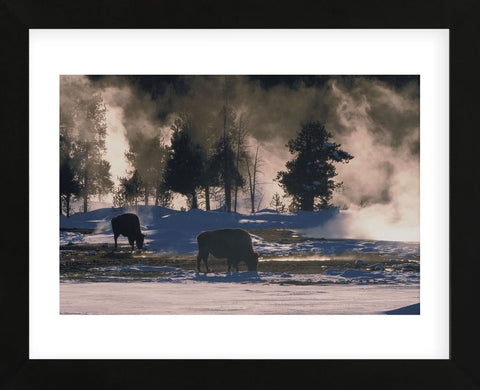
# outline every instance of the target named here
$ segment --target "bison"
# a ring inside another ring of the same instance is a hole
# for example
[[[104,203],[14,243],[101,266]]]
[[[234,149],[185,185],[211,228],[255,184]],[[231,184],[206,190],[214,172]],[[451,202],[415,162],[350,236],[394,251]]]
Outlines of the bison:
[[[238,263],[243,260],[246,264],[249,271],[256,271],[258,262],[258,253],[253,251],[252,242],[251,238],[248,232],[242,229],[220,229],[202,232],[197,236],[197,240],[199,252],[197,258],[197,269],[199,273],[202,259],[208,273],[209,271],[207,260],[210,253],[217,258],[226,258],[228,266],[229,273],[233,264],[238,272]]]
[[[129,243],[132,247],[132,252],[134,249],[134,243],[135,241],[138,249],[142,249],[145,235],[141,232],[139,219],[137,215],[130,213],[125,213],[112,218],[111,222],[114,235],[115,245],[115,250],[117,247],[117,240],[120,234],[128,238]]]

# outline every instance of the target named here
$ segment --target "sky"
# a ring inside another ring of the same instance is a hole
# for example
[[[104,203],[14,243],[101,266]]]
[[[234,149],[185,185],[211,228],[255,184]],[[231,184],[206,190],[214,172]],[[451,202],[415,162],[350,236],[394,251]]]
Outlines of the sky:
[[[282,191],[274,179],[278,171],[285,169],[285,163],[292,158],[285,144],[300,130],[300,122],[311,119],[321,121],[333,136],[332,140],[355,158],[347,164],[337,164],[337,180],[344,183],[343,189],[334,193],[333,203],[343,209],[348,209],[343,220],[328,228],[329,234],[374,235],[376,230],[391,231],[393,237],[409,240],[417,240],[419,235],[420,190],[420,79],[416,76],[338,76],[228,75],[228,104],[245,119],[251,151],[259,143],[261,160],[260,191],[263,195],[261,207],[269,207],[273,193]],[[190,112],[200,124],[197,136],[199,140],[208,135],[208,114],[221,111],[223,104],[224,76],[201,75],[169,76],[146,75],[136,76],[66,76],[61,76],[60,106],[65,108],[76,95],[100,93],[107,107],[107,150],[105,158],[111,163],[112,177],[116,183],[118,176],[125,176],[129,166],[124,156],[129,140],[139,133],[150,135],[160,134],[168,144],[171,133],[170,127],[179,112]]]

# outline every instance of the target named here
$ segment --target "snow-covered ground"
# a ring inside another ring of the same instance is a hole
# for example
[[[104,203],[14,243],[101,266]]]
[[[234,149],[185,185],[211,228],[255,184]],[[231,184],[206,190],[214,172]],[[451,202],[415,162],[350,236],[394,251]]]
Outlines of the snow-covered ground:
[[[283,214],[268,209],[252,214],[226,213],[214,211],[191,210],[187,212],[182,212],[158,206],[138,206],[137,214],[140,219],[142,232],[147,234],[145,244],[148,250],[160,253],[183,254],[193,254],[197,252],[196,235],[205,230],[224,228],[241,228],[250,229],[283,228],[301,231],[305,228],[315,228],[333,220],[339,215],[340,211],[336,208],[328,211],[308,212],[299,211],[295,213]],[[419,255],[420,250],[419,242],[382,241],[351,239],[337,240],[309,240],[297,243],[283,244],[264,241],[257,236],[253,235],[253,243],[256,251],[261,254],[283,256],[301,253],[317,253],[330,254],[355,252],[362,253],[381,253],[387,255],[406,257]],[[113,235],[110,222],[112,217],[127,212],[125,208],[114,209],[110,208],[103,208],[86,213],[77,213],[68,218],[60,215],[60,228],[97,229],[96,234],[83,234],[78,232],[60,231],[60,245],[71,243],[113,243]],[[127,239],[121,235],[118,243],[128,243]]]
[[[414,285],[337,285],[302,285],[255,283],[234,283],[228,282],[190,282],[174,285],[167,283],[61,283],[60,288],[60,305],[62,314],[116,314],[121,315],[134,314],[165,315],[230,314],[257,315],[292,314],[296,315],[347,314],[420,314],[418,286]]]
[[[309,239],[291,243],[270,242],[253,233],[253,244],[256,251],[270,259],[316,259],[342,253],[355,253],[359,260],[357,265],[343,264],[316,274],[305,274],[266,272],[215,273],[203,274],[175,267],[155,266],[141,264],[138,257],[133,259],[131,265],[99,267],[88,282],[62,281],[60,287],[60,313],[65,314],[420,314],[419,242],[380,241],[351,239]],[[195,210],[184,212],[153,206],[139,206],[137,213],[141,222],[142,231],[147,234],[146,244],[150,254],[197,254],[196,237],[201,231],[229,227],[240,227],[250,229],[284,228],[300,232],[306,228],[310,229],[335,220],[340,211],[335,209],[329,211],[280,214],[272,210],[264,210],[254,214],[242,214]],[[90,229],[95,232],[89,234],[73,231],[60,231],[60,244],[102,244],[112,246],[113,238],[110,221],[113,216],[125,213],[126,209],[103,208],[86,213],[60,218],[60,229]],[[387,264],[362,264],[362,255],[369,253],[384,255]],[[127,244],[127,238],[121,237],[119,243]],[[410,258],[416,258],[411,262],[404,262]]]

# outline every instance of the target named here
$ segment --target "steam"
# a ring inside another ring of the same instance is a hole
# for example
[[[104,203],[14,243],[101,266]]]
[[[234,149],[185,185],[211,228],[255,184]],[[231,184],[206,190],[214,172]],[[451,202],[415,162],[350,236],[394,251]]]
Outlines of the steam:
[[[340,83],[332,82],[332,93],[338,100],[332,126],[341,129],[337,137],[344,149],[356,157],[349,164],[337,166],[338,180],[345,182],[343,191],[335,194],[334,203],[350,208],[342,216],[326,226],[306,232],[312,236],[362,238],[392,240],[419,241],[420,190],[419,167],[419,85],[414,83],[408,84],[400,91],[379,82],[368,82],[360,77],[349,91]]]
[[[127,132],[122,121],[124,114],[123,109],[119,107],[108,105],[106,114],[107,128],[106,146],[107,150],[105,159],[110,162],[113,181],[118,185],[118,177],[125,177],[130,167],[125,158],[126,146],[128,145],[128,141],[126,137]]]
[[[302,80],[285,78],[286,82],[265,86],[258,77],[227,76],[227,98],[229,105],[248,117],[249,146],[251,152],[259,142],[261,161],[259,187],[263,195],[261,207],[268,207],[274,193],[282,191],[274,179],[278,171],[284,170],[286,161],[292,158],[285,145],[300,129],[301,122],[309,119],[322,121],[333,135],[333,140],[354,157],[349,164],[337,164],[337,179],[345,184],[343,190],[334,193],[333,203],[343,209],[341,216],[331,223],[308,232],[311,236],[386,239],[419,241],[419,112],[419,79],[409,77],[410,82],[396,85],[380,77],[342,76],[322,77],[319,83],[307,83]],[[197,139],[202,140],[213,131],[212,118],[220,112],[223,105],[225,76],[149,76],[151,83],[146,85],[124,76],[87,77],[83,76],[62,76],[61,107],[66,110],[70,101],[76,94],[100,93],[107,107],[107,159],[111,163],[113,176],[124,176],[128,165],[123,156],[129,144],[139,133],[150,136],[161,135],[167,144],[170,139],[170,127],[179,112],[190,112],[197,124]]]

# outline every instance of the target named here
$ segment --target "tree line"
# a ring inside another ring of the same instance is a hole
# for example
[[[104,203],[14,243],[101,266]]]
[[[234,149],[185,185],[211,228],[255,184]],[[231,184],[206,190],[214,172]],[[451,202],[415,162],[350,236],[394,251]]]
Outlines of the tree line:
[[[212,197],[223,200],[225,212],[238,211],[240,194],[247,194],[250,212],[258,210],[259,184],[258,180],[262,162],[258,143],[251,148],[247,144],[250,129],[246,114],[239,114],[228,104],[225,90],[223,106],[207,120],[198,121],[194,114],[186,112],[179,113],[171,127],[172,133],[169,146],[159,135],[148,136],[140,132],[129,138],[129,150],[124,154],[132,168],[125,177],[119,177],[119,186],[114,186],[110,171],[110,163],[104,159],[106,150],[106,108],[100,95],[78,98],[67,112],[61,112],[60,125],[60,213],[70,216],[72,199],[83,200],[83,212],[87,212],[89,199],[94,196],[112,194],[115,207],[131,206],[135,207],[141,202],[147,206],[153,197],[154,204],[167,207],[171,206],[175,194],[186,196],[188,207],[192,209],[202,207],[210,211]],[[341,145],[330,141],[332,136],[319,121],[304,121],[296,137],[290,140],[286,146],[293,156],[286,164],[285,170],[279,171],[275,179],[286,194],[283,198],[276,192],[270,204],[278,211],[308,210],[329,209],[334,190],[344,184],[333,181],[336,174],[334,163],[346,163],[354,157],[340,149]]]

